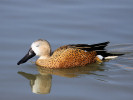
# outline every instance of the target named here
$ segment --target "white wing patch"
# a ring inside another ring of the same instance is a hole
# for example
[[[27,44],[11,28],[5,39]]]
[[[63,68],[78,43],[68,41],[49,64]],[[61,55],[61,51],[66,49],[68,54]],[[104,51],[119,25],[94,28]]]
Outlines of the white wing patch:
[[[119,56],[108,56],[104,58],[102,55],[97,55],[97,57],[101,60],[103,60],[103,58],[107,60],[114,59],[118,57]]]
[[[119,56],[108,56],[104,58],[108,60],[110,59],[114,59],[118,57]]]
[[[101,60],[103,60],[103,56],[101,55],[97,55],[97,57]]]

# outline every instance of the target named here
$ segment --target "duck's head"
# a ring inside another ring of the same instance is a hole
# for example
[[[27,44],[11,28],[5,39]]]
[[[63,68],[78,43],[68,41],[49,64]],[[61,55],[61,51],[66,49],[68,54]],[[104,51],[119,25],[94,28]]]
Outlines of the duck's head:
[[[50,56],[51,48],[49,43],[48,42],[48,41],[40,39],[36,41],[31,44],[31,47],[27,54],[17,63],[19,65],[26,62],[31,58],[35,56],[35,55],[41,57],[38,59],[45,59],[49,57]]]

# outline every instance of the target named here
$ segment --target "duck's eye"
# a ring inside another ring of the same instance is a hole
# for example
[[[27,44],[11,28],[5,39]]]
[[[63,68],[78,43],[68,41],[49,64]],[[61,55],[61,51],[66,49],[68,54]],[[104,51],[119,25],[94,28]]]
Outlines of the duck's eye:
[[[41,45],[36,45],[36,47],[39,47]]]

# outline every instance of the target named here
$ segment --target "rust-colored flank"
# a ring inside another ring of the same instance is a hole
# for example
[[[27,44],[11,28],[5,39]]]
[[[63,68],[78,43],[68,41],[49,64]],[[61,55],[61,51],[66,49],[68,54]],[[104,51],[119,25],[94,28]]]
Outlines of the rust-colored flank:
[[[96,62],[97,58],[96,60],[96,52],[94,51],[86,52],[83,50],[71,48],[67,48],[69,49],[62,49],[54,52],[52,56],[50,58],[43,60],[45,59],[38,59],[36,62],[36,64],[43,67],[54,68],[67,68],[79,66],[85,66],[86,64],[90,64]]]

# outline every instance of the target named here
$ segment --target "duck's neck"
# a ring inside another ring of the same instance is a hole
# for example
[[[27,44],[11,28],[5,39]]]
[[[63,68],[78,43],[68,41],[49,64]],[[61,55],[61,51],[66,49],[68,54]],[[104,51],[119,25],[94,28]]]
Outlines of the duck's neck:
[[[50,44],[48,48],[47,46],[46,50],[45,48],[39,58],[40,59],[46,59],[50,58],[51,51]]]
[[[50,58],[50,55],[46,55],[44,56],[40,56],[39,59],[46,59]]]

